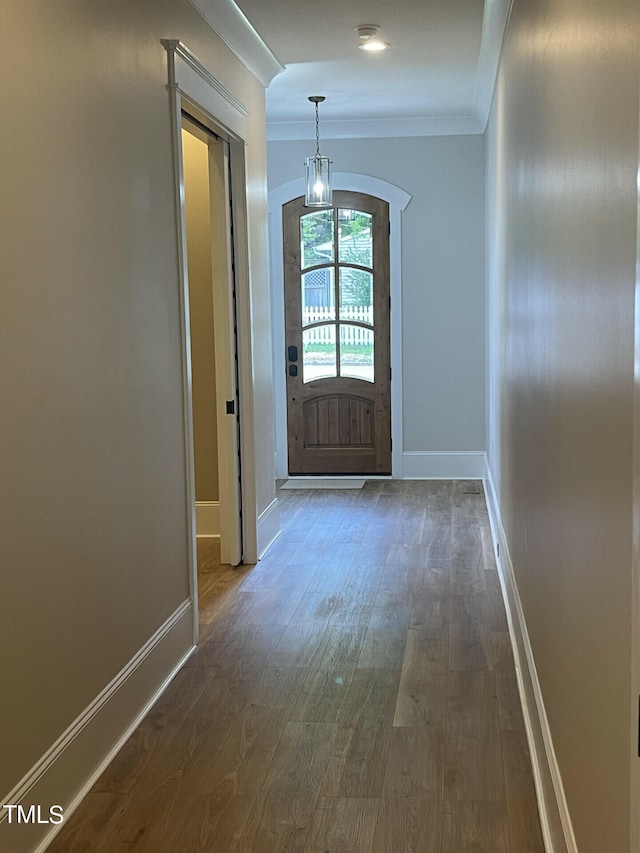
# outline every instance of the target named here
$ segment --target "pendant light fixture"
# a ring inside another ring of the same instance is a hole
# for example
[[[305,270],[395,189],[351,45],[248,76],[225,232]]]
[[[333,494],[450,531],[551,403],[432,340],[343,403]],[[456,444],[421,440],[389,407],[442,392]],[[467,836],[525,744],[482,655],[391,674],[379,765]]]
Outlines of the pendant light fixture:
[[[305,197],[305,207],[326,207],[332,204],[331,170],[332,162],[328,157],[321,157],[319,147],[319,122],[318,105],[325,100],[325,96],[309,96],[308,100],[315,104],[316,156],[306,158],[305,163],[306,184]]]

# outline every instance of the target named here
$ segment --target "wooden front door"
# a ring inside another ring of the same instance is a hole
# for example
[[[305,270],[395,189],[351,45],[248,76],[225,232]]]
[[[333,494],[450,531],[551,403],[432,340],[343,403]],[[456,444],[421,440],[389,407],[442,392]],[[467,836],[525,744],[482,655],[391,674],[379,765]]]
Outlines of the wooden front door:
[[[356,192],[333,192],[334,207],[318,209],[305,207],[303,198],[294,199],[283,207],[288,441],[289,474],[391,474],[389,272],[389,205],[380,199]]]

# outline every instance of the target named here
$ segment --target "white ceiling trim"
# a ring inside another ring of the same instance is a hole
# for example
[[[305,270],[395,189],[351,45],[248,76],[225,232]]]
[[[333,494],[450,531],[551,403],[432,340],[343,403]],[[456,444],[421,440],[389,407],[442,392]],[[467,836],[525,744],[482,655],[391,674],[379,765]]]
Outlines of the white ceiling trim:
[[[285,69],[282,66],[240,9],[232,0],[189,0],[190,4],[195,8],[208,25],[222,40],[257,80],[266,88],[274,77]]]
[[[474,98],[474,111],[478,116],[482,125],[481,133],[485,131],[490,112],[504,37],[511,12],[513,0],[485,0],[485,10],[483,18],[482,36],[476,75],[476,86]]]
[[[320,139],[417,137],[422,136],[457,135],[466,135],[483,134],[486,123],[486,117],[472,116],[453,116],[447,117],[364,119],[341,121],[320,121]],[[311,140],[315,138],[315,123],[306,122],[272,122],[267,124],[267,139],[271,141],[294,140]]]

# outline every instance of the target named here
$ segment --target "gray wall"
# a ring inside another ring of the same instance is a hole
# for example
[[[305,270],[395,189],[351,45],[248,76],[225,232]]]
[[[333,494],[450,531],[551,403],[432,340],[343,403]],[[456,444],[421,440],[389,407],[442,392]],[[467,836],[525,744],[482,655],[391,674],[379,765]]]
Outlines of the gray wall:
[[[4,132],[0,136],[2,265],[0,295],[0,530],[2,670],[0,793],[7,794],[189,596],[187,508],[180,311],[172,145],[166,54],[159,39],[178,36],[248,107],[248,200],[253,310],[268,319],[264,89],[212,31],[187,0],[94,3],[36,2],[3,4],[11,19],[2,55]],[[253,342],[256,361],[255,417],[261,426],[257,481],[258,512],[270,504],[274,491],[270,334],[263,318],[261,338]]]
[[[335,171],[365,174],[394,184],[414,196],[403,214],[402,230],[403,392],[404,451],[482,451],[485,447],[484,345],[485,329],[484,262],[484,143],[482,135],[445,137],[345,140],[321,140],[322,153],[332,158]],[[268,184],[270,190],[301,176],[304,162],[313,147],[313,143],[276,141],[268,143]]]
[[[637,766],[637,698],[632,695],[632,498],[634,354],[634,293],[636,273],[636,179],[638,163],[638,0],[515,0],[503,54],[488,135],[487,187],[489,327],[489,460],[497,485],[501,511],[564,786],[580,853],[637,851],[638,837],[630,841],[630,815],[636,807],[630,792],[631,766]]]

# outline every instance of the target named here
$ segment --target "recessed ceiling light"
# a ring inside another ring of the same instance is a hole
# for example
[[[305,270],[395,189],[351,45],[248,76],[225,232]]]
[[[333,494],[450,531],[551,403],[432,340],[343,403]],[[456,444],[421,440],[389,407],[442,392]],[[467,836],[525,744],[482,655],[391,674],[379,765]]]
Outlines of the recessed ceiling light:
[[[360,41],[359,48],[371,52],[382,51],[386,49],[388,44],[380,39],[378,35],[379,26],[375,25],[363,25],[356,28],[357,33]]]

